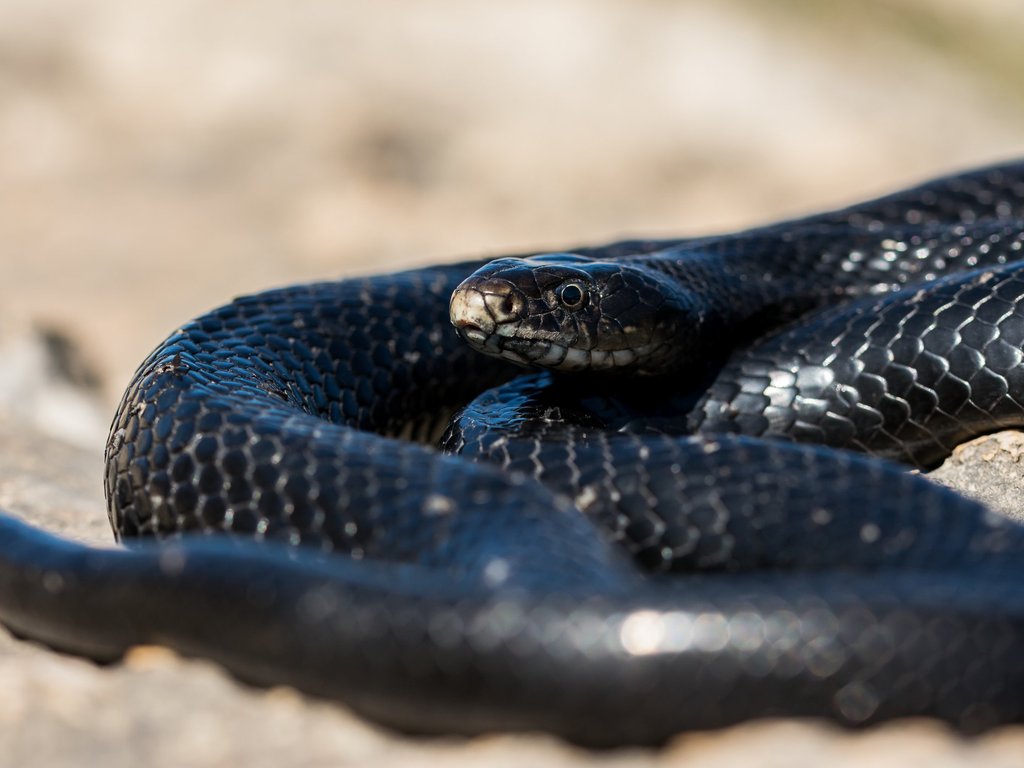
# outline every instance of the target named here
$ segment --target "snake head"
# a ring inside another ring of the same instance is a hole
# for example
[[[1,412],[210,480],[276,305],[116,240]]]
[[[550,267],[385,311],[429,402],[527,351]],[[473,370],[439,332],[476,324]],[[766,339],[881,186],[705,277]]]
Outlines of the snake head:
[[[475,272],[456,288],[450,302],[450,319],[464,340],[479,351],[525,366],[564,371],[617,371],[656,375],[676,369],[685,357],[688,341],[698,335],[703,315],[696,298],[655,271],[625,263],[598,262],[578,255],[562,253],[526,258],[506,258],[493,261]]]

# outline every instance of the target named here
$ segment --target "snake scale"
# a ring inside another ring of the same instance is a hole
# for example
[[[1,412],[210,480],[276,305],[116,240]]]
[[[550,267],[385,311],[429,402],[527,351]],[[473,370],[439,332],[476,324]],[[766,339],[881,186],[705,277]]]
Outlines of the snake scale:
[[[433,734],[542,729],[584,744],[660,743],[676,732],[768,716],[817,716],[856,726],[914,714],[944,719],[969,732],[1024,718],[1024,529],[888,460],[928,467],[971,436],[1024,423],[1024,274],[1017,262],[1024,237],[1024,164],[1007,164],[948,177],[849,208],[730,235],[670,241],[628,241],[537,258],[468,262],[371,277],[288,287],[238,299],[176,330],[140,365],[116,413],[107,446],[105,485],[111,522],[122,549],[89,549],[0,515],[0,620],[16,634],[102,661],[116,660],[132,645],[154,643],[213,660],[247,682],[295,686],[403,730]],[[501,356],[521,365],[587,370],[526,375]],[[424,443],[444,431],[443,452]]]

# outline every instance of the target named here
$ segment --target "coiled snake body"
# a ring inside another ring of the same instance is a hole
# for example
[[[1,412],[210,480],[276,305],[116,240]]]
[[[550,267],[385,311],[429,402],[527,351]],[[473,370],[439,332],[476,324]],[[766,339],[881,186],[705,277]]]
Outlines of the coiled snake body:
[[[1016,262],[1024,235],[1024,166],[1018,163],[950,177],[849,209],[730,236],[679,241],[634,241],[537,260],[462,263],[370,278],[292,287],[241,298],[182,327],[141,364],[115,417],[107,448],[105,483],[112,525],[120,539],[170,534],[166,542],[95,551],[0,516],[0,620],[17,633],[96,659],[114,659],[135,643],[158,643],[219,662],[244,680],[294,685],[406,730],[434,732],[542,729],[585,743],[657,743],[679,731],[771,715],[821,716],[856,725],[902,716],[929,714],[970,731],[1024,718],[1024,532],[1021,527],[887,462],[792,441],[817,441],[928,466],[973,435],[1024,422],[1024,276]],[[516,368],[470,348],[449,325],[449,302],[461,334],[483,351],[550,367],[632,369],[632,378],[594,372],[560,380],[544,373],[492,390],[470,405],[446,432],[447,453],[397,438],[436,434],[456,407],[515,376]]]

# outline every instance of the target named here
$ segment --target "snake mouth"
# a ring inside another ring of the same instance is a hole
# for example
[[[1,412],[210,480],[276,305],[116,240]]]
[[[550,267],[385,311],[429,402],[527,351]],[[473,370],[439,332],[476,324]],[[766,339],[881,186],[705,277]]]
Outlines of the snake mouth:
[[[459,335],[473,348],[483,354],[504,359],[522,367],[547,369],[565,372],[598,371],[633,371],[637,362],[656,345],[648,344],[637,347],[608,350],[584,348],[561,343],[557,340],[518,335],[516,323],[492,323],[487,327],[461,317],[453,323]]]
[[[475,346],[485,346],[491,335],[478,326],[470,323],[454,323],[459,334],[467,341]]]
[[[461,338],[473,348],[486,354],[498,356],[504,356],[501,343],[505,339],[500,332],[500,327],[493,323],[485,324],[471,321],[464,318],[452,319],[452,324]]]
[[[504,359],[522,367],[547,369],[568,372],[591,371],[631,371],[636,362],[653,345],[647,344],[639,347],[608,350],[581,347],[561,342],[558,334],[523,333],[520,322],[497,322],[480,296],[471,291],[461,291],[454,294],[451,301],[451,321],[457,332],[471,347],[483,354]]]
[[[534,367],[565,372],[598,371],[628,371],[647,348],[610,350],[588,349],[562,344],[554,341],[501,336],[496,334],[487,339],[486,347],[476,347],[482,351],[500,357],[525,367]]]

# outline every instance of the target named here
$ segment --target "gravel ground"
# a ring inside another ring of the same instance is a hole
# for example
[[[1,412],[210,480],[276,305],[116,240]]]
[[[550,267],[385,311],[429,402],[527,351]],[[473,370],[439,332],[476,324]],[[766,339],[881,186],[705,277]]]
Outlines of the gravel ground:
[[[251,0],[245,4],[146,0],[0,0],[0,378],[0,506],[65,535],[99,544],[109,542],[99,481],[107,422],[133,368],[176,324],[237,294],[288,282],[378,271],[481,253],[606,240],[631,233],[662,234],[723,230],[864,198],[948,170],[1022,154],[1024,147],[1024,56],[1017,40],[1024,9],[1012,0],[865,0],[859,3],[648,0],[531,0],[513,4],[439,0],[413,4],[390,0]],[[546,737],[498,737],[465,741],[408,739],[370,727],[335,706],[308,701],[286,690],[253,691],[208,666],[145,648],[106,670],[0,635],[0,765],[420,765],[433,758],[454,765],[901,765],[924,759],[931,766],[1024,766],[1024,728],[1011,728],[968,741],[930,723],[902,723],[852,734],[814,723],[769,722],[684,737],[659,751],[583,752]],[[1020,438],[1005,433],[961,449],[939,475],[1019,516],[1023,483]]]

